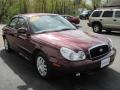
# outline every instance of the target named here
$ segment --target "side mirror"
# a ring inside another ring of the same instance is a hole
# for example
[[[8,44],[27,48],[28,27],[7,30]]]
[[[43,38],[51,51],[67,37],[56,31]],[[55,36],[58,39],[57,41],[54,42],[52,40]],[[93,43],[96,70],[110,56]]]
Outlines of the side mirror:
[[[76,28],[79,29],[81,27],[78,25],[76,25]]]
[[[17,32],[20,34],[25,34],[27,32],[27,28],[19,28]]]

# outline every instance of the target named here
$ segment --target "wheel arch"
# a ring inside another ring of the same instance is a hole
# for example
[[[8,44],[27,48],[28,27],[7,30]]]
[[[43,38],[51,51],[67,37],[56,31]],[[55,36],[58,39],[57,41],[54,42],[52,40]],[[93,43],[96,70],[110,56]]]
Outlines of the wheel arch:
[[[35,64],[35,60],[33,59],[35,59],[37,54],[39,53],[43,54],[46,58],[48,58],[44,51],[40,49],[36,48],[33,52],[32,55],[33,61]]]
[[[96,21],[92,23],[92,28],[95,24],[99,24],[102,28],[102,26],[101,22],[97,21]]]
[[[4,41],[6,38],[6,36],[4,35],[2,35]]]

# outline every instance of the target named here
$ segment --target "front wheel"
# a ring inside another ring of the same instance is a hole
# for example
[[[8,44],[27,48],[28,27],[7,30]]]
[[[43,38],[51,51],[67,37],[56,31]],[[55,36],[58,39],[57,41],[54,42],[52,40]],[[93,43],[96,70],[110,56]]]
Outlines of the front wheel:
[[[95,33],[99,33],[102,32],[102,26],[99,24],[94,24],[93,26],[93,30]]]
[[[52,72],[50,63],[44,54],[40,53],[38,53],[38,55],[36,57],[36,67],[39,74],[42,78],[50,78],[52,76]]]

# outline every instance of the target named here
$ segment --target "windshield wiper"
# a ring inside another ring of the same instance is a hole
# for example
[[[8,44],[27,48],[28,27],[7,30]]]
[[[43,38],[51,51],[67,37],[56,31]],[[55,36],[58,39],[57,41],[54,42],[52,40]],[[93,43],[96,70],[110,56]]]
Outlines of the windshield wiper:
[[[62,28],[64,29],[60,29],[60,31],[71,30],[77,30],[73,28]]]
[[[69,30],[77,30],[73,28],[62,28],[64,29],[54,30],[49,30],[36,32],[37,33],[44,33],[53,32],[57,32]]]
[[[38,32],[35,33],[42,33],[53,32],[51,31],[40,31]]]

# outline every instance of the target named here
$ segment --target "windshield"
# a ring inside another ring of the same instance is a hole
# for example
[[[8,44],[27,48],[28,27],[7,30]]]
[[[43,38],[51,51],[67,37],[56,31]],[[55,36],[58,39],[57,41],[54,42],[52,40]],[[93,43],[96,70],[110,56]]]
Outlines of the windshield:
[[[74,26],[68,21],[59,15],[40,15],[38,16],[34,16],[30,18],[30,20],[31,26],[33,30],[35,33],[46,32],[58,31],[65,30],[74,30],[77,28]]]
[[[88,14],[89,11],[83,11],[82,14]]]

